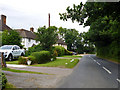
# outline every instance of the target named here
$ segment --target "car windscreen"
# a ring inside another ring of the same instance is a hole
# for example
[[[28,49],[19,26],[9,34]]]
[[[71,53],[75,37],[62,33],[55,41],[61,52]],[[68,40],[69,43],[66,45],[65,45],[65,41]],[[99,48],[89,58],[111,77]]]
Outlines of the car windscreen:
[[[1,47],[0,48],[1,49],[12,49],[12,46],[3,46]]]

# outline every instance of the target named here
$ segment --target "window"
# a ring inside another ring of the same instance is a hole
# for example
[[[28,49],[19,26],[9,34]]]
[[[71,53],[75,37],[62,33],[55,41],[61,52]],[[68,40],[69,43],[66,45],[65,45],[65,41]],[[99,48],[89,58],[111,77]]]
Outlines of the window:
[[[31,39],[29,37],[28,41],[31,42]]]

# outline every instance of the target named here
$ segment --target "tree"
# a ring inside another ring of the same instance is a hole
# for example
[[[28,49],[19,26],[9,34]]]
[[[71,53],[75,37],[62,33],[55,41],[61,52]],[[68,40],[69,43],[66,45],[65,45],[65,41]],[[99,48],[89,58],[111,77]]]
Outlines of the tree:
[[[44,25],[44,27],[40,27],[39,26],[38,31],[37,34],[36,32],[37,38],[36,40],[41,42],[40,43],[41,47],[45,50],[50,50],[53,44],[55,44],[57,40],[57,27],[53,26],[51,26],[48,28],[47,29]]]
[[[12,30],[8,32],[8,30],[4,30],[2,34],[2,45],[17,45],[21,47],[22,47],[21,42],[21,37],[20,37],[19,33],[14,30]]]
[[[120,56],[118,56],[120,52],[120,43],[119,45],[120,39],[120,21],[120,5],[120,1],[118,2],[113,2],[115,3],[109,2],[101,2],[103,3],[96,2],[90,3],[92,2],[87,2],[83,5],[81,2],[80,5],[73,5],[73,8],[68,7],[66,10],[67,10],[67,13],[60,14],[60,19],[64,20],[71,19],[73,22],[76,21],[81,25],[82,24],[84,24],[84,26],[90,26],[90,28],[88,32],[87,33],[87,37],[86,39],[95,44],[97,51],[97,55],[107,58],[113,58],[119,60],[120,58]]]

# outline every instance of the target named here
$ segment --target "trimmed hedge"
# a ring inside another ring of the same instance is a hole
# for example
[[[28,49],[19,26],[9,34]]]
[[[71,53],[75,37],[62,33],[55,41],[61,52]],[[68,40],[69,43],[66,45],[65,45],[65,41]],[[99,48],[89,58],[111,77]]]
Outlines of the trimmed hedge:
[[[41,51],[39,52],[34,52],[30,55],[33,56],[34,56],[36,60],[36,63],[40,64],[45,63],[49,61],[51,61],[51,55],[49,51]]]
[[[5,89],[5,86],[7,82],[7,79],[4,73],[2,71],[2,89]]]
[[[37,52],[38,52],[42,50],[42,47],[40,45],[36,45],[32,47],[29,47],[27,51],[25,52],[25,56],[28,56],[32,54],[30,53]]]

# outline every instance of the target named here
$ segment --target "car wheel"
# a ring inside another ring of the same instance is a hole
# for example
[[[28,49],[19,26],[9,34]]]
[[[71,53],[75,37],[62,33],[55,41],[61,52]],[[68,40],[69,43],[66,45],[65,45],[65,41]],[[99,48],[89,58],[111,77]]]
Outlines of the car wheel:
[[[22,56],[24,56],[23,52],[21,55]]]
[[[8,56],[8,60],[11,61],[13,60],[13,56],[11,54]]]

